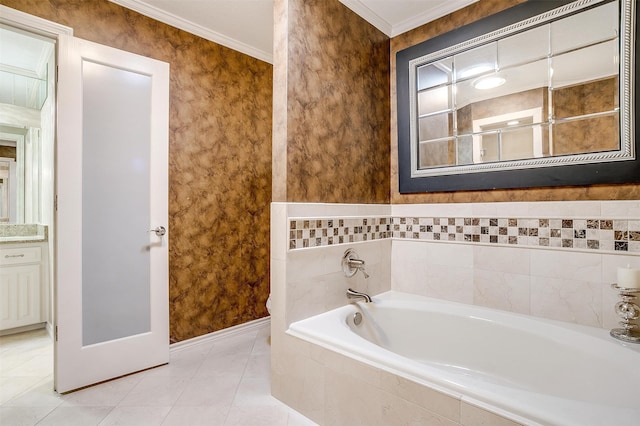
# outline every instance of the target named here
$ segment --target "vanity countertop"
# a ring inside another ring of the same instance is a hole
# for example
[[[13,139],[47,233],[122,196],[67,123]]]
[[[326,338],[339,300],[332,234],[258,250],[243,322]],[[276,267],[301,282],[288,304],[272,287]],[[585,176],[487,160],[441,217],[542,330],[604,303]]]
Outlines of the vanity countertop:
[[[46,242],[48,239],[48,230],[46,225],[34,224],[0,224],[0,244],[10,244],[37,243]]]

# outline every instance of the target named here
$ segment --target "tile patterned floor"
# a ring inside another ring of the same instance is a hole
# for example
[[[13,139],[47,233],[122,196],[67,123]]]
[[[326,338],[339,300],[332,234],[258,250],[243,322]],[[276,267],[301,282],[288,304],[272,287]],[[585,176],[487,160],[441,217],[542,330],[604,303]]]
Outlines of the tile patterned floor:
[[[265,326],[173,351],[170,364],[65,395],[59,395],[52,391],[52,375],[53,351],[51,341],[44,329],[16,335],[0,337],[0,425],[5,426],[63,426],[121,425],[144,426],[188,426],[192,425],[223,426],[299,426],[315,425],[311,421],[270,396],[270,365],[269,326]]]

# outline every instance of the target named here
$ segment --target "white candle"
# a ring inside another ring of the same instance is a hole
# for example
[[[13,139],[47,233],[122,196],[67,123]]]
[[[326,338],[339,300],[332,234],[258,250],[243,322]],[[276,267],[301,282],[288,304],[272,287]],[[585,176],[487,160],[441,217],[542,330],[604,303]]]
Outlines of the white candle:
[[[624,288],[629,288],[640,289],[640,270],[630,268],[628,264],[626,268],[621,267],[617,269],[617,286]]]

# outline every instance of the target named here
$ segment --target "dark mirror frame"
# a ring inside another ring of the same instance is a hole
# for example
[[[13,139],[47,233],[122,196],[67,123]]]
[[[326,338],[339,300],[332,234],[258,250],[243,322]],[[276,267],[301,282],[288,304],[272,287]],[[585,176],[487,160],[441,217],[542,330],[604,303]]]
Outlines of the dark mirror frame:
[[[635,148],[635,158],[630,160],[592,163],[557,165],[546,167],[528,168],[418,177],[412,177],[411,163],[409,62],[414,59],[449,47],[480,36],[573,2],[576,0],[530,0],[523,3],[403,50],[396,53],[398,148],[398,168],[400,193],[445,192],[449,191],[562,186],[580,186],[598,184],[612,184],[640,182],[640,140],[636,124],[640,118],[640,111],[636,104],[638,97],[636,59],[640,53],[640,43],[634,42],[631,57],[631,82],[631,143]],[[634,5],[633,40],[637,38],[638,6]]]

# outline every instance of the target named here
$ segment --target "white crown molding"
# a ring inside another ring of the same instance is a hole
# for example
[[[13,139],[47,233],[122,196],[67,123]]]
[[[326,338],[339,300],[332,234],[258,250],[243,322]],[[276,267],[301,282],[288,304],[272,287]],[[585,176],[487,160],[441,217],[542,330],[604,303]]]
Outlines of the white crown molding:
[[[138,0],[109,0],[111,2],[135,11],[143,15],[211,41],[269,63],[273,63],[273,53],[264,51],[239,41],[175,15],[167,12]]]
[[[36,79],[41,79],[40,75],[36,71],[17,67],[11,65],[5,64],[0,64],[0,71],[6,72],[24,77]]]
[[[340,0],[340,2],[364,19],[374,26],[386,35],[392,37],[393,28],[391,24],[383,18],[374,12],[359,0]]]
[[[73,29],[69,27],[50,21],[1,5],[0,6],[0,24],[6,24],[49,38],[56,38],[57,36],[62,34],[72,36],[73,34]]]
[[[478,0],[449,0],[440,6],[428,10],[396,24],[392,26],[391,37],[393,37],[418,27],[432,21],[477,2]]]
[[[476,2],[480,0],[448,0],[439,6],[424,11],[403,21],[394,24],[389,22],[368,7],[360,0],[341,0],[339,1],[388,36],[393,37],[418,27]]]

